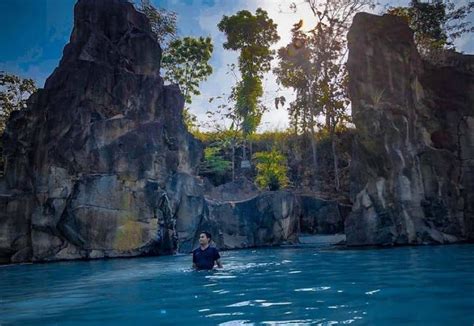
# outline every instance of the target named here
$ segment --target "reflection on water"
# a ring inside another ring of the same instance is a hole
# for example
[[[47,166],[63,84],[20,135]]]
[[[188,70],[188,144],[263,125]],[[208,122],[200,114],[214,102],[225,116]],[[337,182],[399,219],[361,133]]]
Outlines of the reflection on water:
[[[190,268],[191,258],[187,256],[162,257],[8,266],[0,267],[0,325],[15,324],[101,324],[105,323],[122,324],[138,323],[169,324],[201,324],[240,325],[244,324],[286,325],[381,324],[470,325],[474,324],[474,245],[457,246],[400,248],[385,250],[336,250],[316,248],[292,248],[249,250],[222,252],[225,269],[210,271],[194,271]]]

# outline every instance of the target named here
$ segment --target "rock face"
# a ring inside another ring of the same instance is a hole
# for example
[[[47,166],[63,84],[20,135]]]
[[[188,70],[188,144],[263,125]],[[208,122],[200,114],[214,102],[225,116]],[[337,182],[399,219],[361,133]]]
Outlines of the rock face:
[[[193,173],[201,157],[201,144],[187,132],[182,120],[183,97],[177,86],[165,86],[159,74],[161,50],[152,33],[147,18],[125,0],[79,0],[75,7],[74,29],[59,66],[47,80],[44,88],[32,96],[26,109],[16,113],[11,117],[4,137],[6,166],[6,175],[3,193],[0,197],[0,261],[8,262],[143,255],[172,252],[176,240],[173,235],[176,222],[169,209],[166,185],[170,177],[176,173]]]
[[[435,66],[423,61],[418,54],[414,44],[412,30],[398,17],[357,14],[348,35],[350,88],[353,120],[357,129],[353,152],[351,179],[351,193],[354,204],[352,212],[344,224],[348,245],[375,245],[445,243],[474,240],[474,56],[452,53],[443,64]]]
[[[212,186],[212,184],[208,184],[206,187],[206,197],[211,198],[218,201],[240,201],[248,199],[257,196],[260,192],[258,188],[249,180],[245,178],[239,178],[234,181],[226,183],[218,186]]]
[[[267,192],[259,193],[247,198],[242,197],[237,200],[226,200],[209,197],[203,182],[198,183],[194,177],[184,174],[176,174],[170,181],[168,187],[171,200],[170,205],[177,222],[176,228],[179,239],[179,251],[183,253],[189,252],[198,245],[198,238],[201,231],[206,230],[211,233],[218,248],[225,249],[231,249],[275,245],[286,243],[298,243],[299,224],[301,211],[297,196],[290,192],[284,191]],[[225,187],[233,188],[233,184]]]
[[[147,18],[125,0],[79,0],[75,7],[74,29],[59,66],[47,80],[45,86],[31,97],[27,109],[12,114],[4,134],[5,179],[0,180],[0,263],[168,254],[178,251],[186,253],[198,245],[199,231],[208,230],[214,234],[216,244],[223,249],[227,249],[296,242],[300,216],[299,206],[295,196],[288,192],[261,193],[246,181],[211,189],[194,175],[202,154],[202,145],[187,132],[182,120],[184,99],[177,86],[165,86],[159,74],[161,50],[152,33]]]
[[[300,195],[301,210],[300,229],[302,233],[317,234],[340,234],[344,233],[344,223],[351,210],[351,206],[342,204],[335,200],[327,200],[312,196],[304,195]]]

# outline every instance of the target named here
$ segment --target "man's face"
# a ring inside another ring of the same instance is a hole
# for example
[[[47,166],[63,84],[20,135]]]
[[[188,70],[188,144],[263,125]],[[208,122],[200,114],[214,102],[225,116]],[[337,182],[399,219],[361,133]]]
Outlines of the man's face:
[[[207,245],[209,242],[209,237],[208,239],[205,233],[201,233],[199,239],[200,246],[201,245]]]

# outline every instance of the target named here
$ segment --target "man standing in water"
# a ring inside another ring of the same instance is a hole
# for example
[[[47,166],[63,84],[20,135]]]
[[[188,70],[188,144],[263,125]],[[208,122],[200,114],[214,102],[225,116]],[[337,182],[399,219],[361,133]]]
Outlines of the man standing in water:
[[[223,268],[218,250],[214,247],[210,247],[211,235],[209,232],[204,231],[200,233],[199,239],[200,247],[194,250],[193,251],[193,268],[200,270],[203,269],[209,270],[213,269],[216,263],[219,268]]]

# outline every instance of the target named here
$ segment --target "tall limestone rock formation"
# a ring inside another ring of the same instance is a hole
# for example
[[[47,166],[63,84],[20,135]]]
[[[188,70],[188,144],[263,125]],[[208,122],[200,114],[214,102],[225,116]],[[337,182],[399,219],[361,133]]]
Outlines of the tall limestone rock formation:
[[[446,243],[474,240],[474,56],[451,53],[444,62],[435,66],[421,59],[413,42],[413,33],[401,19],[391,16],[377,16],[366,14],[357,14],[348,35],[349,49],[348,67],[350,76],[350,95],[352,102],[352,116],[357,129],[357,136],[355,140],[351,176],[351,190],[354,204],[352,213],[344,224],[348,245],[376,245]]]
[[[125,256],[172,251],[175,223],[168,209],[169,204],[165,189],[168,178],[176,172],[193,173],[201,157],[201,144],[187,132],[182,120],[183,98],[177,86],[165,86],[159,74],[161,50],[153,35],[147,18],[125,0],[79,0],[74,9],[74,28],[59,65],[45,83],[45,87],[32,96],[26,109],[15,113],[10,120],[4,137],[6,166],[6,175],[0,199],[0,260],[6,262]]]
[[[3,139],[6,164],[5,178],[0,181],[0,263],[136,256],[188,252],[196,246],[200,230],[212,230],[216,244],[225,249],[271,245],[298,241],[300,210],[296,196],[290,192],[257,193],[240,197],[235,192],[241,188],[238,184],[228,189],[213,189],[210,193],[220,193],[222,198],[207,197],[205,182],[194,175],[202,154],[202,145],[188,133],[182,121],[183,97],[177,86],[165,86],[159,74],[161,49],[152,34],[148,20],[126,0],[79,0],[75,7],[74,29],[59,66],[47,80],[45,86],[31,97],[27,109],[12,114]]]

